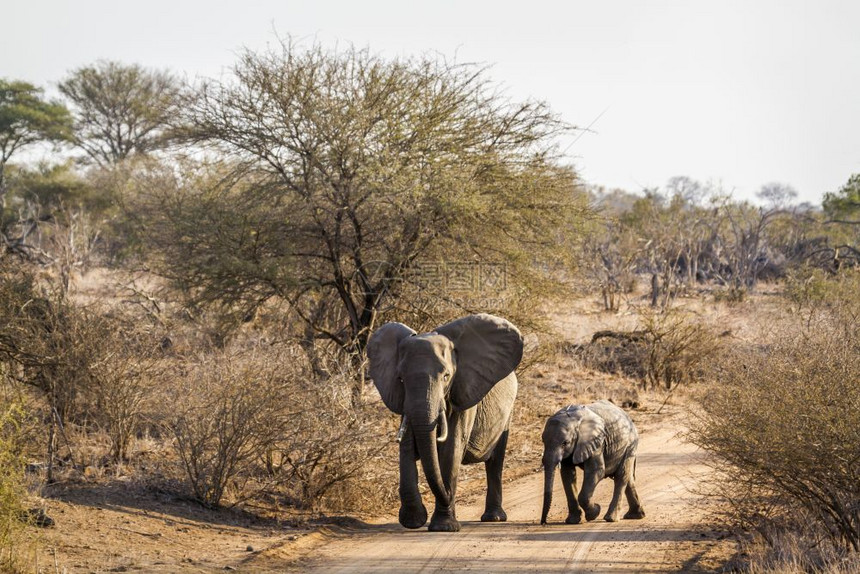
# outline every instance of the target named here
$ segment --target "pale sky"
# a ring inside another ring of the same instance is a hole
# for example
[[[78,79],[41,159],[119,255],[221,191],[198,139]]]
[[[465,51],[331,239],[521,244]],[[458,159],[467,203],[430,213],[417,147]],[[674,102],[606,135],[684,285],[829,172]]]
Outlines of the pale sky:
[[[215,0],[151,0],[135,2],[116,0],[0,0],[0,77],[25,80],[50,89],[70,70],[104,58],[170,70],[189,77],[221,77],[244,47],[258,49],[277,41],[276,34],[328,45],[351,44],[390,56],[436,52],[455,61],[491,64],[490,75],[511,97],[543,99],[568,122],[594,130],[562,145],[587,182],[634,191],[663,184],[675,174],[719,182],[738,197],[751,197],[762,184],[774,181],[794,186],[803,200],[819,203],[822,192],[836,190],[860,169],[860,1],[547,1],[427,1],[420,3],[397,0],[334,1],[254,0],[221,3]]]

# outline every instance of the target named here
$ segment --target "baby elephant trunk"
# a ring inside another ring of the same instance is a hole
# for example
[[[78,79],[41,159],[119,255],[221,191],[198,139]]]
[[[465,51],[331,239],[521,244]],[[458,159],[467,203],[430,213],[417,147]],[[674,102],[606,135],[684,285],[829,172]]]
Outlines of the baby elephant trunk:
[[[557,462],[544,460],[544,467],[545,477],[543,503],[540,523],[543,525],[547,523],[547,517],[551,506],[554,482],[554,471],[558,464]]]

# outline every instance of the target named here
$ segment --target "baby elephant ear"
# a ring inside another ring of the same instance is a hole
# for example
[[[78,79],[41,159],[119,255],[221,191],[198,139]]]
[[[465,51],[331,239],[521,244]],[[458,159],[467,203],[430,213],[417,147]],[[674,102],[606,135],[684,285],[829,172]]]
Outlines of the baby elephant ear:
[[[523,339],[518,329],[505,319],[487,314],[476,314],[450,322],[434,330],[453,342],[456,355],[456,369],[454,378],[451,384],[451,402],[453,407],[458,410],[468,409],[478,403],[490,390],[496,384],[512,372],[520,363],[523,352]]]
[[[404,338],[414,335],[415,331],[403,324],[394,322],[389,322],[377,329],[370,338],[367,345],[367,354],[369,361],[369,374],[380,394],[384,403],[389,409],[398,414],[403,414],[403,407],[405,392],[397,374],[398,357],[398,345]]]
[[[577,430],[577,441],[572,458],[574,464],[581,464],[596,454],[602,449],[605,437],[605,424],[602,418],[588,408],[582,408],[578,414],[582,417]]]

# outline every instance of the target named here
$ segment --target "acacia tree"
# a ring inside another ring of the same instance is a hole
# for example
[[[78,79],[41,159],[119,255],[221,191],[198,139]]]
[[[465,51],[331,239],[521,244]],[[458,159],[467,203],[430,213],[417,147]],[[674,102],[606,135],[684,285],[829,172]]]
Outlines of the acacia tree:
[[[567,252],[563,246],[576,235],[575,226],[584,209],[572,171],[558,165],[552,136],[569,128],[540,102],[513,103],[502,97],[487,80],[484,69],[429,59],[387,60],[363,50],[329,51],[317,46],[305,50],[284,43],[279,51],[243,54],[230,81],[205,83],[187,118],[189,141],[225,157],[221,173],[205,185],[191,184],[187,175],[174,194],[163,196],[147,229],[165,259],[161,271],[183,285],[194,301],[236,305],[250,311],[273,297],[283,298],[306,327],[306,339],[326,339],[358,357],[386,301],[396,303],[418,261],[436,258],[458,261],[492,260],[506,263],[509,279],[525,286],[540,286]]]
[[[836,192],[825,193],[822,205],[827,218],[825,223],[837,226],[839,230],[832,234],[836,240],[833,249],[833,261],[839,265],[846,261],[854,265],[860,264],[860,174],[853,174],[843,186]]]
[[[823,207],[826,214],[829,218],[831,222],[849,225],[860,225],[860,220],[857,216],[860,212],[860,174],[853,174],[845,184],[836,192],[829,192],[824,194]]]
[[[149,70],[139,65],[128,65],[111,61],[100,61],[95,64],[74,70],[58,86],[61,93],[71,102],[74,115],[74,144],[85,152],[89,159],[102,167],[110,166],[134,154],[142,154],[164,148],[168,144],[167,128],[177,112],[180,103],[181,85],[178,79],[166,72]]]
[[[40,88],[25,82],[0,79],[0,205],[5,208],[5,197],[7,189],[5,174],[5,168],[12,155],[27,146],[43,141],[56,142],[64,141],[69,138],[70,118],[68,111],[61,103],[45,100]]]

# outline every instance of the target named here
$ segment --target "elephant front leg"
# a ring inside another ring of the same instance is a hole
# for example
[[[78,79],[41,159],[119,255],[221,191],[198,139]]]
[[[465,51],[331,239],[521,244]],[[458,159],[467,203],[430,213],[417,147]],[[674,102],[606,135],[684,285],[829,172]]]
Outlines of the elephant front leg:
[[[578,498],[579,503],[584,511],[586,520],[589,521],[594,520],[600,514],[601,506],[592,502],[592,498],[597,485],[604,476],[605,470],[602,453],[586,461],[584,468],[584,476],[583,485]]]
[[[487,479],[487,492],[485,510],[480,519],[483,522],[503,522],[507,521],[507,516],[502,506],[502,474],[508,436],[507,429],[502,434],[490,457],[485,463],[485,468]]]
[[[564,459],[560,465],[560,474],[564,491],[566,496],[568,507],[568,515],[565,521],[568,524],[577,524],[581,522],[582,518],[582,513],[576,497],[575,486],[576,488],[576,469],[570,459]]]
[[[459,413],[454,413],[449,421],[449,435],[446,441],[439,444],[439,463],[444,485],[449,495],[447,505],[442,503],[437,497],[435,508],[428,527],[428,531],[451,532],[458,532],[461,527],[456,517],[455,498],[460,465],[462,460],[465,444],[459,422]]]
[[[426,523],[428,514],[423,502],[418,488],[417,453],[412,429],[408,426],[400,444],[400,479],[399,492],[401,503],[399,514],[399,521],[404,527],[414,529],[422,527]]]

